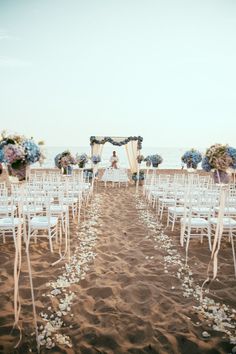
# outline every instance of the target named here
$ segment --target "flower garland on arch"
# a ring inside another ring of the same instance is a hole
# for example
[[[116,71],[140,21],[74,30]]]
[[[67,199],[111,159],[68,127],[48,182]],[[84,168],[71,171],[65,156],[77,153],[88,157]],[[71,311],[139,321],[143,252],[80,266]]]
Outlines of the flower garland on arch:
[[[128,137],[123,140],[119,142],[115,141],[112,137],[104,137],[104,138],[100,140],[96,139],[96,137],[95,136],[91,136],[90,139],[90,145],[97,144],[104,144],[107,142],[111,143],[113,145],[118,146],[122,146],[127,144],[128,142],[133,141],[138,141],[138,150],[141,150],[142,148],[142,144],[143,138],[140,136],[137,137],[133,136]]]

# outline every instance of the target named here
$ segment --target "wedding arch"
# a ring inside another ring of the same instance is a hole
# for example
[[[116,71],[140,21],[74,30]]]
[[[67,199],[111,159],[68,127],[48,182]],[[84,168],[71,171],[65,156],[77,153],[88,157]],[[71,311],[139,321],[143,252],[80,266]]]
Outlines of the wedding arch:
[[[108,142],[115,146],[125,146],[125,148],[127,155],[130,167],[131,172],[133,173],[138,171],[138,165],[137,158],[140,153],[140,151],[142,148],[142,144],[143,138],[140,136],[118,137],[96,136],[91,136],[90,138],[91,152],[92,155],[102,155],[103,148],[104,144]]]

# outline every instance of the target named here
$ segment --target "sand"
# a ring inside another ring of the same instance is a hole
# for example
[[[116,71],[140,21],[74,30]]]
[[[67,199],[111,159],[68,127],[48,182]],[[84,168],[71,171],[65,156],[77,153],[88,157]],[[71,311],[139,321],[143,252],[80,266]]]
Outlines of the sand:
[[[127,188],[104,188],[100,182],[96,187],[95,192],[99,207],[96,212],[100,215],[90,231],[84,227],[81,232],[81,224],[72,223],[72,256],[76,247],[80,247],[80,239],[87,231],[96,234],[90,245],[93,252],[84,272],[83,279],[71,286],[70,290],[74,292],[75,296],[71,304],[70,314],[64,316],[65,327],[60,331],[71,338],[72,348],[58,344],[52,349],[41,348],[41,353],[118,353],[156,353],[165,354],[230,353],[234,345],[229,343],[228,336],[212,329],[207,321],[192,307],[200,305],[194,297],[184,298],[181,280],[177,278],[178,266],[172,264],[167,270],[164,260],[166,253],[155,240],[155,232],[161,233],[160,226],[153,232],[140,216],[145,210],[144,204],[138,202],[143,200],[141,187],[138,200],[135,195],[135,189],[132,184]],[[20,346],[13,350],[19,334],[17,330],[11,332],[13,321],[13,269],[14,247],[10,240],[5,244],[1,243],[0,254],[0,353],[28,353],[36,349],[33,321],[28,274],[24,252],[20,282],[20,294],[22,306],[21,321],[23,336]],[[50,264],[58,258],[57,252],[51,254],[46,241],[39,241],[31,244],[31,258],[39,326],[44,324],[39,312],[52,313],[47,309],[55,306],[55,299],[47,296],[50,290],[47,283],[56,279],[63,271],[63,262],[53,268]],[[230,246],[225,240],[220,254],[218,279],[210,284],[210,296],[216,300],[236,308],[236,283]],[[206,277],[206,268],[210,258],[210,254],[206,239],[202,244],[197,240],[192,240],[189,249],[189,262],[195,284],[202,284]],[[173,233],[166,229],[164,233],[171,237],[174,246],[180,256],[184,258],[184,251],[179,244],[179,228],[177,224]],[[207,331],[211,336],[205,340],[202,336],[202,331]],[[149,207],[148,212],[155,214]],[[162,222],[165,228],[165,217]]]

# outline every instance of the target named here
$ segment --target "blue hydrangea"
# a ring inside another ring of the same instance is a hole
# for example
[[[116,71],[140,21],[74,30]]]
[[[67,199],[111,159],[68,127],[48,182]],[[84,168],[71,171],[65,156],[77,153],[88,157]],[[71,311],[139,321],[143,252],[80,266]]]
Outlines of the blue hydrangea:
[[[197,168],[198,162],[199,164],[202,160],[202,156],[200,152],[193,149],[192,150],[186,151],[182,157],[181,158],[182,161],[191,167],[192,166],[193,168]]]
[[[56,155],[54,159],[55,165],[57,168],[61,169],[62,165],[61,167],[61,163],[62,153],[60,153]]]
[[[94,164],[98,164],[97,163],[101,162],[101,157],[98,155],[93,155],[91,159]]]
[[[41,154],[39,146],[32,140],[27,140],[23,142],[23,146],[25,150],[25,154],[26,156],[25,158],[27,163],[32,164],[38,161],[39,161]]]
[[[208,172],[210,172],[212,168],[211,163],[210,165],[209,159],[206,155],[202,160],[202,166],[203,170],[204,170]]]
[[[233,167],[231,168],[236,169],[236,149],[232,147],[228,147],[227,150],[228,155],[232,158],[233,162],[233,164],[229,167]]]
[[[0,163],[4,162],[4,154],[3,149],[0,148]]]
[[[149,155],[143,160],[149,162],[150,162],[154,165],[158,165],[163,162],[163,160],[161,156],[157,154],[153,154],[155,155]]]

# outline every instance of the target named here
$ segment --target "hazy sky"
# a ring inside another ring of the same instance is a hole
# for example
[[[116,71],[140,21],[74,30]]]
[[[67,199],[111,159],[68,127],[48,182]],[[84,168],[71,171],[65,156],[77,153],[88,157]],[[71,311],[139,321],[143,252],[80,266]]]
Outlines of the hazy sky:
[[[48,145],[87,145],[90,135],[143,135],[145,146],[175,146],[204,147],[216,142],[228,143],[236,147],[236,0],[69,0],[0,0],[0,129],[7,129],[45,140]]]

